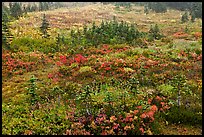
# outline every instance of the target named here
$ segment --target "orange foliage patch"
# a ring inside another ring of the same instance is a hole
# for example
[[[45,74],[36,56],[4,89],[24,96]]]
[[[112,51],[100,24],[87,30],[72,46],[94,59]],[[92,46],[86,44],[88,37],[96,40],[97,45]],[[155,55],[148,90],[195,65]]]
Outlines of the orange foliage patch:
[[[187,38],[189,35],[183,32],[177,32],[172,35],[176,38]]]
[[[196,32],[194,35],[195,38],[197,39],[202,37],[202,33],[200,32]]]

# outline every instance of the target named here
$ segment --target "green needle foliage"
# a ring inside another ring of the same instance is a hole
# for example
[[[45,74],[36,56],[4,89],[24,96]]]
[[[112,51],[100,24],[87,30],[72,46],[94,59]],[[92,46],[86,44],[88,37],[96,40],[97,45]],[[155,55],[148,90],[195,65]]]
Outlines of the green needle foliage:
[[[13,2],[15,3],[9,3],[10,10],[11,16],[15,18],[16,19],[18,19],[21,15],[22,17],[23,12],[22,7],[22,3],[18,2]]]
[[[28,93],[30,96],[30,104],[33,106],[37,104],[38,98],[38,94],[37,96],[36,91],[37,87],[35,82],[36,80],[37,79],[33,76],[32,76],[29,81],[30,82],[29,87],[28,89],[27,87]]]
[[[182,16],[181,20],[182,22],[183,23],[188,22],[189,18],[188,20],[188,13],[186,11]]]
[[[42,34],[42,38],[49,38],[50,35],[48,33],[49,28],[49,24],[46,18],[45,14],[43,15],[42,24],[40,28],[40,32],[42,33],[41,36]]]
[[[189,87],[186,83],[187,79],[185,75],[181,74],[179,74],[175,76],[171,82],[173,87],[175,88],[173,89],[177,92],[177,96],[178,100],[177,98],[178,104],[178,106],[181,106],[181,101],[182,103],[181,97],[185,97],[183,96],[190,94],[188,95],[192,95],[192,92]]]
[[[94,102],[91,96],[92,92],[91,87],[88,85],[84,87],[82,93],[81,93],[78,95],[76,100],[77,100],[78,103],[79,101],[79,105],[81,109],[80,114],[83,114],[87,116],[90,115],[92,115],[94,112],[93,102]]]
[[[88,46],[97,46],[101,44],[122,44],[126,43],[132,45],[134,45],[134,41],[138,39],[140,37],[140,33],[137,29],[135,24],[129,24],[123,21],[119,22],[114,18],[113,19],[113,20],[109,22],[105,21],[107,22],[102,21],[100,25],[96,26],[95,22],[93,22],[91,27],[89,28],[88,29],[86,25],[84,25],[83,30],[76,30],[78,31],[71,30],[70,36],[72,37],[70,39],[72,47],[73,46],[79,45]]]
[[[5,10],[2,10],[2,43],[3,47],[7,48],[5,49],[10,49],[10,45],[12,41],[13,37],[9,29],[9,20],[8,15]]]
[[[194,10],[191,14],[191,22],[195,22],[195,18],[196,18]]]
[[[154,27],[151,25],[149,32],[149,37],[155,39],[159,40],[160,39],[163,37],[160,33],[160,32],[159,28],[157,24],[156,23]]]

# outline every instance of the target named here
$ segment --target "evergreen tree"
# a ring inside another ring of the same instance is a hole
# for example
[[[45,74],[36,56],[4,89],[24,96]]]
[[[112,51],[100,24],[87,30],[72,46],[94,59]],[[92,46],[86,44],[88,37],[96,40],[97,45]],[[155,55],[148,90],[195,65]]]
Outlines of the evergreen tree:
[[[5,3],[2,3],[2,14],[4,11],[7,16],[10,14],[10,11],[8,7],[3,4]]]
[[[202,3],[201,2],[193,2],[190,10],[191,10],[191,14],[194,13],[195,18],[201,18],[202,19]],[[192,15],[191,16],[192,16]]]
[[[26,7],[26,12],[31,12],[31,5],[29,3]]]
[[[183,24],[184,23],[187,22],[189,20],[188,17],[188,13],[186,11],[182,16],[181,20]]]
[[[8,16],[4,10],[2,12],[2,43],[3,47],[8,48],[6,49],[10,49],[10,45],[12,41],[13,37],[9,30],[9,24],[8,26],[9,21]]]
[[[30,12],[34,11],[38,11],[36,10],[38,9],[36,4],[35,4],[31,6],[30,11]]]
[[[72,46],[76,46],[76,38],[77,40],[76,32],[72,29],[70,33],[71,37],[71,42]]]
[[[7,25],[8,19],[5,12],[3,10],[2,15],[2,45],[6,47],[8,46],[7,38],[6,31],[8,30],[8,26]]]
[[[157,35],[160,31],[158,25],[156,24],[154,28],[154,31]]]
[[[85,25],[87,24],[83,25],[83,35],[86,35],[88,28],[87,30],[87,25]]]
[[[27,10],[25,5],[23,5],[23,13],[27,14]]]
[[[9,2],[10,12],[11,16],[15,18],[16,19],[18,19],[23,13],[21,6],[22,5],[18,2],[15,2],[10,4]]]
[[[56,46],[57,48],[56,47],[57,51],[59,51],[61,39],[59,33],[58,36],[56,38]]]
[[[189,31],[187,24],[184,31],[186,32],[184,33],[186,33],[190,32]]]
[[[52,6],[52,3],[48,2],[39,2],[39,11],[45,11],[51,9],[48,7]]]
[[[150,27],[149,33],[153,33],[154,31],[152,24]]]
[[[149,32],[151,37],[153,37],[155,39],[160,39],[162,35],[161,36],[160,31],[158,25],[156,24],[153,28],[151,24],[151,26]]]
[[[64,44],[65,43],[65,39],[64,34],[61,39],[62,43]]]
[[[60,35],[58,33],[56,40],[56,45],[59,45],[60,43]]]
[[[146,14],[150,13],[149,12],[148,6],[144,6],[144,13]]]
[[[196,18],[194,10],[191,14],[191,22],[195,22],[195,18]]]
[[[40,30],[42,34],[42,38],[47,38],[51,35],[48,34],[49,27],[49,24],[47,20],[46,21],[46,17],[44,13],[42,21],[42,26],[41,24]]]
[[[39,2],[39,11],[43,11],[44,9],[44,2]]]
[[[148,4],[148,8],[151,9],[157,13],[163,13],[167,11],[167,7],[166,7],[165,3],[161,2],[149,2]]]
[[[11,2],[9,2],[9,9],[12,9],[13,5],[13,3]]]
[[[94,33],[96,29],[95,20],[92,24],[92,32]]]
[[[44,2],[44,8],[45,12],[47,10],[49,10],[49,2]]]

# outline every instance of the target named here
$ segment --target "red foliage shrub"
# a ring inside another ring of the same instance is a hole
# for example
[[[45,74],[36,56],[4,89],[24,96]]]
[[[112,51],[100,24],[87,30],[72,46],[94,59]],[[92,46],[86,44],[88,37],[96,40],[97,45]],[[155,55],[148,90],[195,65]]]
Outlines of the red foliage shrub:
[[[183,32],[177,32],[172,35],[176,38],[187,38],[189,35]]]
[[[200,32],[196,32],[195,34],[194,32],[194,37],[197,39],[202,37],[202,33]]]

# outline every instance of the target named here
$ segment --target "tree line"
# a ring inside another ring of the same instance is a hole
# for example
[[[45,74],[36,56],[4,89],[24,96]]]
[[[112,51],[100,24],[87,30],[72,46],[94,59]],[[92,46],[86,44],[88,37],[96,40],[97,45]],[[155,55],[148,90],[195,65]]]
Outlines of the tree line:
[[[196,18],[202,18],[202,2],[143,2],[143,6],[145,6],[145,11],[150,10],[154,11],[158,13],[166,12],[168,8],[169,9],[174,9],[182,11],[189,11],[190,15],[195,17]]]
[[[12,20],[13,19],[17,19],[22,16],[28,12],[40,11],[44,11],[52,9],[54,9],[58,8],[63,7],[63,4],[60,2],[39,2],[38,4],[34,3],[30,3],[26,4],[21,2],[9,2],[7,6],[6,7],[5,3],[2,3],[2,12],[4,12],[8,17],[9,18]]]
[[[108,4],[113,4],[117,7],[122,7],[131,8],[132,5],[135,5],[144,6],[144,11],[145,13],[149,13],[149,11],[153,11],[157,13],[162,13],[167,12],[167,9],[174,9],[182,11],[189,11],[191,16],[195,16],[192,18],[202,18],[202,2],[103,2],[101,3],[105,5]]]

